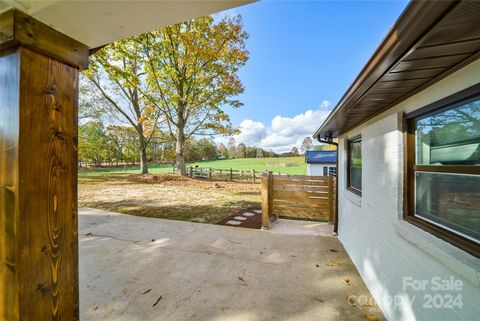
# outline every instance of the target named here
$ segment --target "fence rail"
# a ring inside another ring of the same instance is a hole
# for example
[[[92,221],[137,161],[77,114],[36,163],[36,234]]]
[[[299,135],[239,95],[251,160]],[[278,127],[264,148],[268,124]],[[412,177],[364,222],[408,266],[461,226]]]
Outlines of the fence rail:
[[[217,180],[238,181],[249,181],[255,183],[260,183],[261,177],[264,172],[256,170],[251,170],[225,169],[219,169],[208,167],[203,167],[187,166],[186,168],[187,176],[194,178],[213,179]],[[176,168],[174,165],[172,171],[176,173]]]
[[[274,175],[270,172],[263,175],[261,180],[262,184],[261,192],[262,194],[262,227],[269,228],[269,217],[273,215],[294,218],[302,218],[329,221],[333,221],[334,217],[335,203],[335,176],[309,176],[287,175],[284,176]]]

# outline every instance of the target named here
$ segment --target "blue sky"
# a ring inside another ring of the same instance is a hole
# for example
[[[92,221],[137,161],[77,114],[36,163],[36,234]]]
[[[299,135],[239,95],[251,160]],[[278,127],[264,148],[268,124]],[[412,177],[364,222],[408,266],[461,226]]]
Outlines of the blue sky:
[[[265,0],[231,10],[224,14],[241,14],[244,22],[244,29],[251,35],[247,42],[250,58],[239,74],[245,87],[245,93],[238,98],[246,105],[239,109],[227,109],[235,126],[240,126],[243,133],[235,137],[236,141],[259,146],[277,151],[285,151],[296,145],[306,136],[311,135],[338,101],[406,6],[408,1],[337,1],[265,1]]]

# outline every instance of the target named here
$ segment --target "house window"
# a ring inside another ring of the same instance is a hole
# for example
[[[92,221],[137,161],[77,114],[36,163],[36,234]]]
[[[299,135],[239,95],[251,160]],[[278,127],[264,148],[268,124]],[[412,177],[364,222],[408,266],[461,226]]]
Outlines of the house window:
[[[406,140],[407,144],[406,157],[407,174],[406,179],[406,203],[405,218],[411,222],[475,255],[480,257],[480,86],[476,86],[410,114],[406,115]]]
[[[330,167],[329,168],[329,175],[336,176],[336,167],[332,166]]]
[[[347,141],[347,189],[351,191],[356,194],[361,195],[362,187],[362,160],[361,137],[359,136]]]
[[[323,168],[323,176],[328,176],[328,168],[329,167],[325,166]]]

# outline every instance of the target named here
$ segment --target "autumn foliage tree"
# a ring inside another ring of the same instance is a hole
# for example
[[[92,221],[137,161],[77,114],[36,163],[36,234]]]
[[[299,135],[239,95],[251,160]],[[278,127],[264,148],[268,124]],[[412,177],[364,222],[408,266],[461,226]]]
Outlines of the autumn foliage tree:
[[[243,92],[244,88],[237,74],[239,68],[245,64],[248,58],[248,52],[244,46],[248,35],[243,29],[241,18],[237,16],[232,18],[225,17],[217,23],[210,15],[163,28],[133,38],[142,49],[145,60],[145,69],[149,90],[145,96],[154,107],[162,112],[166,122],[166,129],[176,142],[176,162],[179,173],[185,176],[185,143],[190,137],[207,136],[218,134],[230,135],[238,132],[232,127],[230,119],[222,107],[229,105],[235,108],[243,105],[234,97]]]
[[[107,109],[111,109],[119,119],[130,124],[135,130],[137,134],[141,173],[148,173],[147,160],[147,147],[159,124],[161,113],[152,103],[153,95],[149,94],[148,100],[145,95],[151,91],[146,80],[145,58],[141,47],[135,38],[129,38],[109,45],[96,53],[90,58],[90,68],[83,73],[91,82],[105,102]]]

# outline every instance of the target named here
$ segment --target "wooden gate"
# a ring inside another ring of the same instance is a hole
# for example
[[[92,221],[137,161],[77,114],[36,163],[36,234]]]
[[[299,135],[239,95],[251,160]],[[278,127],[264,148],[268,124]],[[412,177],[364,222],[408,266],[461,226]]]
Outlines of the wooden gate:
[[[268,229],[269,223],[269,216],[274,215],[283,217],[307,219],[314,220],[333,221],[335,216],[335,176],[304,176],[282,175],[274,175],[270,172],[262,176],[262,226]]]

